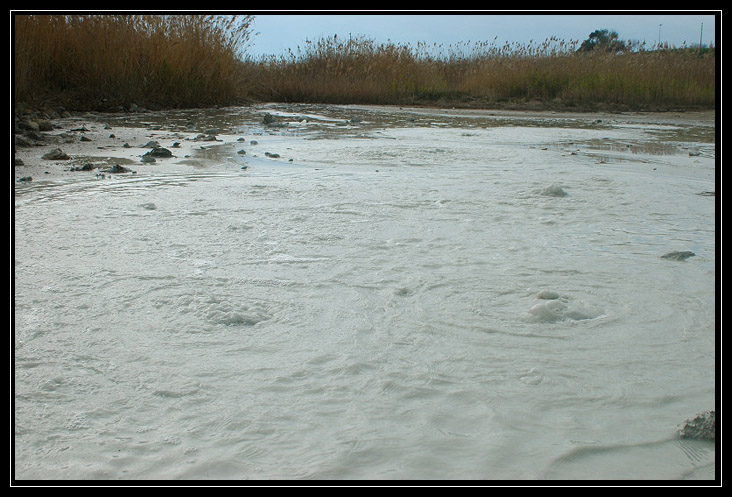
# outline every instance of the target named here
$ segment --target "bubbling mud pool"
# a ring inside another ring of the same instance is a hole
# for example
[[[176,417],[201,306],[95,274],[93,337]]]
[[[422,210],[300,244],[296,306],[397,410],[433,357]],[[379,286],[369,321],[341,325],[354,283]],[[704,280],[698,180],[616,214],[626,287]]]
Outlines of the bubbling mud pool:
[[[149,166],[109,145],[82,153],[84,161],[111,163],[121,159],[135,174],[58,173],[14,185],[14,476],[18,479],[345,479],[522,480],[547,479],[713,479],[716,471],[714,441],[678,438],[678,425],[695,414],[715,407],[715,150],[713,121],[674,121],[667,116],[566,116],[371,107],[270,105],[260,107],[77,118],[144,140],[155,137],[164,146],[177,140],[191,147]],[[192,141],[207,128],[215,128],[218,142]],[[683,258],[663,258],[670,252],[688,254]]]

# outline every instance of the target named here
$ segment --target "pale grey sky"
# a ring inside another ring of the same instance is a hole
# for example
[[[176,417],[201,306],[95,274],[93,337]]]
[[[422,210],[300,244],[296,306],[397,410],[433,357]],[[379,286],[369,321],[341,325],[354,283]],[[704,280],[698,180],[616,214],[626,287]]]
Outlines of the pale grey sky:
[[[278,55],[305,45],[306,40],[315,41],[324,37],[364,37],[380,43],[389,41],[399,44],[415,45],[419,42],[453,45],[468,42],[494,42],[499,46],[507,42],[525,44],[533,40],[537,45],[552,36],[568,41],[584,41],[595,29],[607,29],[617,31],[621,39],[645,41],[648,48],[659,42],[677,46],[699,44],[701,34],[703,45],[715,42],[716,31],[715,20],[721,21],[721,11],[698,11],[625,12],[591,13],[557,13],[549,11],[517,14],[488,11],[466,14],[460,11],[418,11],[396,14],[371,14],[367,12],[358,14],[293,12],[279,14],[268,11],[261,15],[254,12],[253,35],[249,55]]]

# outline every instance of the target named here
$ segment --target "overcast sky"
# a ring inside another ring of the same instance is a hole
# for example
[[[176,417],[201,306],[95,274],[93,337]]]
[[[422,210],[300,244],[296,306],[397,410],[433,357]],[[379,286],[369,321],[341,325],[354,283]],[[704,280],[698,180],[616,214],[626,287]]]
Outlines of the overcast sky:
[[[645,41],[648,49],[659,41],[677,46],[699,44],[701,34],[704,46],[715,41],[715,13],[719,13],[721,23],[721,11],[710,10],[689,12],[677,11],[633,13],[626,12],[601,14],[570,14],[548,12],[513,14],[487,11],[468,15],[458,12],[441,12],[417,11],[413,13],[396,15],[375,15],[366,13],[358,15],[296,13],[274,14],[270,11],[262,15],[254,13],[253,35],[248,53],[254,56],[283,54],[289,49],[304,47],[306,40],[314,41],[326,37],[363,37],[381,43],[389,41],[399,44],[415,45],[419,42],[453,45],[469,42],[494,42],[499,46],[507,42],[525,44],[533,40],[537,45],[552,36],[568,41],[584,41],[595,29],[607,29],[619,33],[619,39]]]

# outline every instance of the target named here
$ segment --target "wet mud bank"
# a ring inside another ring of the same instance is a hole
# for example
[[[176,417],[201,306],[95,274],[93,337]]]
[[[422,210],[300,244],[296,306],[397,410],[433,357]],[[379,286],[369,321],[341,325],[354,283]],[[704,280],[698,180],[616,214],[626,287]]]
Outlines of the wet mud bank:
[[[714,141],[715,115],[713,111],[649,113],[571,113],[556,111],[519,111],[377,106],[289,105],[270,104],[259,106],[149,112],[135,107],[132,112],[71,114],[67,112],[16,114],[14,125],[14,177],[16,182],[44,181],[72,177],[75,172],[92,173],[101,179],[104,173],[165,172],[187,166],[221,168],[221,154],[212,154],[213,147],[233,149],[237,155],[223,153],[229,168],[246,166],[246,159],[259,157],[280,158],[284,155],[278,151],[254,150],[258,136],[293,136],[312,131],[326,134],[368,138],[370,132],[395,126],[432,127],[485,128],[513,126],[597,128],[627,125],[648,125],[668,134],[668,138],[682,145],[685,141],[704,142]],[[675,145],[632,143],[614,143],[611,139],[583,144],[597,153],[600,161],[612,160],[615,153],[677,153]],[[689,156],[709,153],[697,148],[688,148]]]

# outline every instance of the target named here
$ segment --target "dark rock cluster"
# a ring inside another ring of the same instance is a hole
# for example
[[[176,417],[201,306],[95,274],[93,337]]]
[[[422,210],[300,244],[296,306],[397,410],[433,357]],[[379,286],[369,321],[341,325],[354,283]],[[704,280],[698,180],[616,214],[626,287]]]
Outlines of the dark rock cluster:
[[[715,440],[716,436],[715,410],[710,410],[701,413],[693,418],[686,420],[679,430],[679,435],[683,438],[689,438],[705,440]]]

